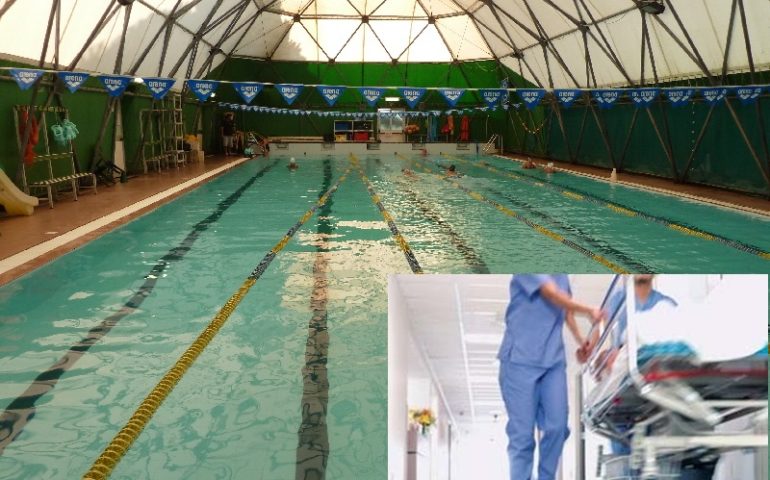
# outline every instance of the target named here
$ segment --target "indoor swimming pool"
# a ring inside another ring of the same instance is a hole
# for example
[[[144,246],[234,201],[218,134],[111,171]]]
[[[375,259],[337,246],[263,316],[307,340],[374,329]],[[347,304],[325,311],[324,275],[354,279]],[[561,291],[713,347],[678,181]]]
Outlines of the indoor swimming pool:
[[[298,158],[299,170],[287,170],[288,158],[257,159],[243,164],[169,203],[0,288],[0,402],[5,411],[0,419],[0,478],[81,478],[158,382],[251,275],[250,290],[156,412],[113,472],[113,478],[223,479],[238,478],[313,478],[321,470],[331,479],[386,478],[387,440],[387,275],[391,273],[631,272],[769,272],[770,218],[604,182],[562,172],[551,175],[522,169],[516,161],[498,157],[414,155]],[[445,177],[444,167],[454,163],[462,176]]]

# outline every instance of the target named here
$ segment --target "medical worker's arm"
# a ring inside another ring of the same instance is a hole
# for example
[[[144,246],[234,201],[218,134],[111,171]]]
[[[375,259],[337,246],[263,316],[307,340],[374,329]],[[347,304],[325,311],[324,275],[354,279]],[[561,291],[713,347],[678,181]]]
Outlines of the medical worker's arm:
[[[567,310],[565,318],[565,322],[570,332],[572,333],[573,337],[579,345],[583,345],[584,339],[580,331],[575,318],[573,310]]]
[[[580,345],[576,352],[576,357],[580,363],[585,363],[591,352],[588,348],[588,341],[584,339],[577,324],[573,311],[568,310],[565,317],[565,321],[568,328],[572,334],[578,345]]]
[[[575,301],[565,292],[559,289],[555,282],[550,281],[543,284],[540,288],[540,294],[552,303],[569,311],[583,313],[588,315],[592,324],[601,320],[604,318],[604,312],[599,308],[595,308]]]

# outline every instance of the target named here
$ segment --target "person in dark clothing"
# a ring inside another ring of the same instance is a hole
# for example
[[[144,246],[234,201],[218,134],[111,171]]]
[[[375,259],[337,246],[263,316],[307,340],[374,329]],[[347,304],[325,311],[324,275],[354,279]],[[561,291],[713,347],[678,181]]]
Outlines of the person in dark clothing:
[[[232,112],[226,112],[222,122],[221,133],[223,142],[224,152],[226,156],[233,154],[235,154],[234,147],[235,126],[234,113]]]

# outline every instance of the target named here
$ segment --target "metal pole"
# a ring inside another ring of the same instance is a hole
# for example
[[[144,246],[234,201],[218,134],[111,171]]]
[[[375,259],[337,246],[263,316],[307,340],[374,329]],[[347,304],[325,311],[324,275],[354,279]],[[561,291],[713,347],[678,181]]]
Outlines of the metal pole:
[[[616,162],[614,157],[608,135],[605,128],[600,116],[594,107],[590,102],[590,97],[588,105],[594,118],[596,122],[602,137],[603,142],[607,150],[608,155],[613,167],[617,168]]]
[[[639,109],[635,107],[634,110],[629,128],[626,137],[626,139],[622,148],[621,154],[618,160],[618,171],[622,171],[625,157],[633,132],[638,117]]]
[[[651,111],[647,107],[647,113],[655,132],[658,139],[662,147],[672,169],[673,178],[675,179],[679,176],[676,164],[674,160],[673,155],[670,144],[665,141]]]
[[[684,168],[679,179],[677,179],[681,182],[685,182],[691,165],[693,161],[698,148],[705,134],[707,128],[712,117],[715,106],[716,108],[716,103],[710,107],[710,108],[706,118],[702,127],[694,144]]]
[[[729,99],[725,98],[725,102],[730,113],[733,118],[738,129],[751,155],[762,175],[769,190],[770,190],[770,177],[752,144],[742,124]]]

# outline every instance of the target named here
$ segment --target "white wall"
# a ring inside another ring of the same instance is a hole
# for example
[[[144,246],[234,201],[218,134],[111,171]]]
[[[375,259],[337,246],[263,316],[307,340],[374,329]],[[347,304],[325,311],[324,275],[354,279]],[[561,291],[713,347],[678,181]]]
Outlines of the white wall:
[[[388,284],[388,476],[389,480],[404,480],[406,470],[406,443],[408,410],[407,401],[407,388],[408,332],[408,318],[400,292],[391,275]]]

